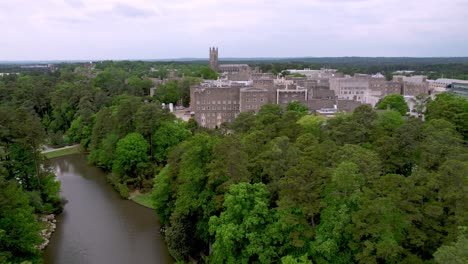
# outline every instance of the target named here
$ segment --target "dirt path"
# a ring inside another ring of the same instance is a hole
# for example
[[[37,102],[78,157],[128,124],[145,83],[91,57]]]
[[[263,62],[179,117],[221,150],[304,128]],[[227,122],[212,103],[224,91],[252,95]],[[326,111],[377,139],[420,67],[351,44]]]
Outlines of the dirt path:
[[[75,145],[63,147],[61,148],[57,148],[47,149],[41,152],[43,154],[57,151],[67,149],[74,148],[80,146],[79,144],[75,144]]]

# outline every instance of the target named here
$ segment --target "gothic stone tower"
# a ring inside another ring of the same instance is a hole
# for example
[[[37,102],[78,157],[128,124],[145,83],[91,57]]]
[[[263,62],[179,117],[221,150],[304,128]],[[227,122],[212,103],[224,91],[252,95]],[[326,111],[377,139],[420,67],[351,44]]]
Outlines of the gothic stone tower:
[[[219,70],[218,69],[218,48],[213,47],[212,49],[210,46],[209,53],[209,64],[211,68],[215,71]]]

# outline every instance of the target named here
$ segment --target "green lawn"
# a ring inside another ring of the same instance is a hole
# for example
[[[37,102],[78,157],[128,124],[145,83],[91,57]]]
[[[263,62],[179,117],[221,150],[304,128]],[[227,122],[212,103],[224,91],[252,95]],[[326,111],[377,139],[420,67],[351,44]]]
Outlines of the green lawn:
[[[45,156],[46,157],[50,159],[50,158],[54,158],[57,157],[72,154],[81,152],[79,150],[79,146],[76,147],[67,149],[65,149],[49,152],[44,154]]]
[[[151,197],[151,193],[146,193],[142,194],[138,194],[134,195],[131,199],[135,202],[143,206],[153,209],[155,209],[155,208],[152,203]]]

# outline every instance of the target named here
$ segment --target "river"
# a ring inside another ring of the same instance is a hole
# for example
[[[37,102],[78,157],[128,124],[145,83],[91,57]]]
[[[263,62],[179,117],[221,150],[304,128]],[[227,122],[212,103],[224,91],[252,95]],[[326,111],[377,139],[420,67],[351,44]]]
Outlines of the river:
[[[159,225],[154,211],[127,200],[121,199],[111,186],[106,183],[105,174],[102,170],[88,165],[84,154],[74,154],[52,159],[51,164],[62,184],[62,196],[68,200],[63,213],[57,217],[57,231],[52,235],[50,243],[44,252],[44,264],[96,264],[159,263],[173,263],[162,236],[159,232]]]

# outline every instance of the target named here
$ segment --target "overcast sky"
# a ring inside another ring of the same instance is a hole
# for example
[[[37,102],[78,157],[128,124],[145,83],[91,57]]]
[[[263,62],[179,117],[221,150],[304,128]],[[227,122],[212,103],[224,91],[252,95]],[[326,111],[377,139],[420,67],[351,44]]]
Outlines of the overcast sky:
[[[8,60],[121,59],[152,59],[193,57],[204,58],[208,56],[208,46],[219,46],[219,57],[291,57],[310,56],[314,57],[337,56],[468,56],[468,0],[244,0],[28,0],[7,1],[0,0],[0,61]]]

